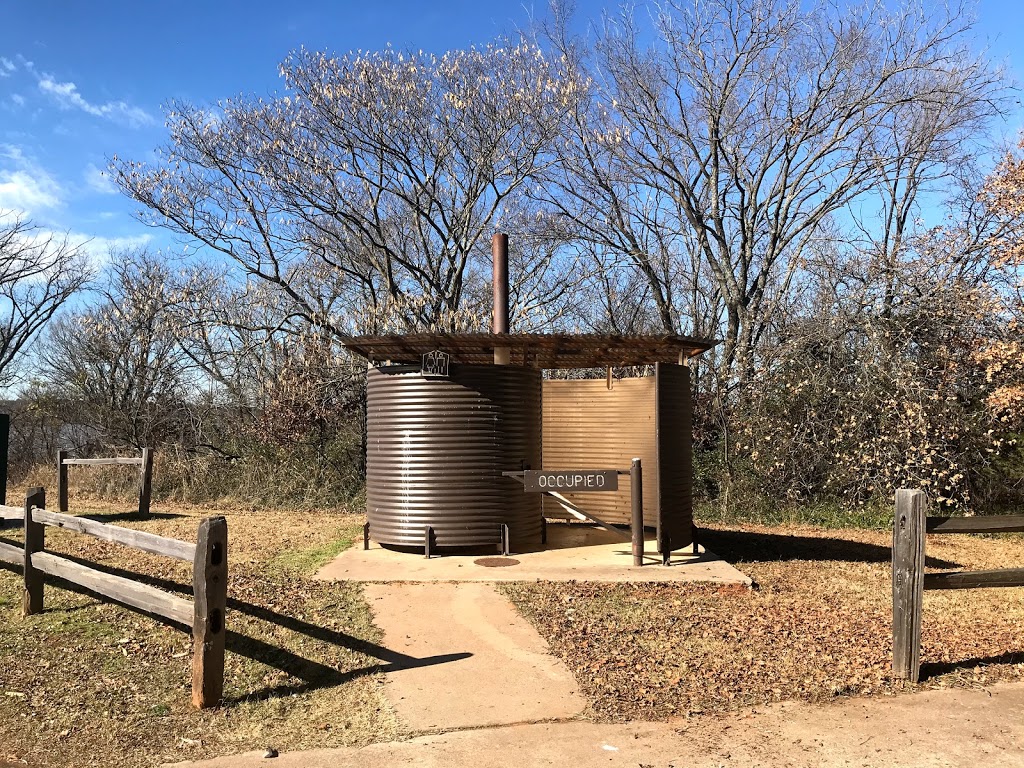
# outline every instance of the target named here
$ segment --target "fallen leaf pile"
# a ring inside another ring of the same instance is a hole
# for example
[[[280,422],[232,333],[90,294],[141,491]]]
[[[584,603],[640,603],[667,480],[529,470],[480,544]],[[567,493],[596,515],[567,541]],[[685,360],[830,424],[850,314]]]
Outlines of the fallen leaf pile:
[[[706,532],[708,548],[733,561],[758,584],[754,590],[687,584],[530,583],[504,586],[505,591],[574,672],[596,716],[616,720],[661,718],[727,710],[787,699],[818,701],[838,696],[890,693],[915,687],[891,678],[891,592],[888,535],[879,532],[757,529],[752,527]],[[922,639],[924,686],[980,685],[1024,676],[1024,589],[926,592]],[[1014,566],[1024,562],[1024,542],[1017,536],[994,538],[949,536],[928,538],[929,565],[970,569]]]

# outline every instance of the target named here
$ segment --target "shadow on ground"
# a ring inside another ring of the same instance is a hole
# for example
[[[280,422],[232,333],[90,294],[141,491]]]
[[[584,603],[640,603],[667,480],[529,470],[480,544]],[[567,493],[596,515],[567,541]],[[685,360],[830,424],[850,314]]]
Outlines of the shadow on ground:
[[[296,618],[265,607],[229,597],[228,608],[269,624],[289,630],[313,639],[372,657],[381,662],[345,672],[315,660],[303,657],[286,648],[228,629],[226,636],[226,650],[275,668],[302,682],[262,688],[224,701],[226,706],[248,700],[282,697],[340,685],[365,675],[447,663],[471,657],[471,653],[453,653],[420,658],[407,655],[354,636]],[[61,555],[67,559],[102,572],[125,578],[170,592],[191,597],[191,589],[180,583],[119,568],[102,565],[75,556]],[[91,597],[95,594],[73,583],[47,576],[44,581],[48,585]],[[121,607],[148,616],[168,626],[183,629],[180,625],[165,618],[128,606]],[[21,567],[0,562],[0,570],[21,577]],[[69,610],[44,608],[44,612]]]
[[[108,524],[118,522],[141,522],[157,520],[177,519],[186,517],[186,515],[174,513],[142,513],[136,510],[117,513],[87,513],[79,516],[95,521]]]
[[[1024,663],[1024,652],[1005,652],[1001,654],[984,657],[974,657],[957,661],[940,663],[934,662],[921,664],[920,673],[921,683],[931,678],[956,671],[966,671],[991,665],[1018,664]]]
[[[707,529],[701,528],[698,535],[701,544],[728,561],[737,563],[809,560],[872,563],[887,563],[892,561],[892,551],[890,547],[848,540],[835,537],[817,537],[769,533]],[[926,566],[934,568],[951,568],[962,567],[957,563],[932,557],[926,557]]]

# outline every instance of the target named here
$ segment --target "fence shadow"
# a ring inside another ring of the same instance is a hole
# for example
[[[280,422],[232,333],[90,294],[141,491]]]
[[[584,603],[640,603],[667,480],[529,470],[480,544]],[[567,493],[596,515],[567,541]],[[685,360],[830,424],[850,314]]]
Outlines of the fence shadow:
[[[156,513],[152,512],[144,513],[136,511],[129,511],[120,513],[87,513],[80,516],[98,522],[109,524],[117,522],[140,522],[160,520],[178,519],[187,517],[189,516],[177,513]]]
[[[370,674],[448,663],[471,657],[471,653],[465,652],[423,657],[414,657],[330,628],[313,624],[262,606],[228,596],[227,607],[231,610],[322,642],[344,648],[377,659],[379,663],[353,670],[343,671],[297,654],[288,649],[230,629],[226,633],[226,650],[275,668],[301,681],[263,688],[223,700],[225,705],[251,700],[269,699],[337,686]],[[61,553],[64,558],[103,572],[126,578],[174,593],[192,596],[189,586],[170,580],[103,564]],[[74,583],[47,576],[46,583],[79,594],[94,597],[93,593]],[[121,607],[148,616],[168,626],[178,626],[170,620],[127,606]],[[21,567],[0,563],[0,568],[21,576]]]
[[[920,670],[920,678],[922,682],[931,678],[959,670],[965,671],[974,669],[979,667],[1000,664],[1019,664],[1024,663],[1024,652],[1018,651],[1016,652],[1006,652],[996,655],[984,657],[975,657],[953,662],[922,662]]]
[[[847,540],[836,537],[817,537],[771,533],[708,529],[700,528],[698,536],[700,543],[716,554],[732,562],[768,562],[802,560],[813,560],[870,563],[887,563],[892,561],[892,547]],[[926,566],[936,568],[959,568],[961,564],[933,557],[926,557]]]
[[[223,699],[224,706],[254,700],[262,700],[298,694],[310,691],[337,686],[370,674],[385,673],[405,668],[431,666],[461,660],[473,656],[469,652],[447,654],[421,658],[409,657],[378,646],[382,655],[403,657],[399,659],[344,672],[316,661],[299,656],[286,649],[246,635],[228,631],[226,638],[227,650],[280,670],[303,682],[296,684],[286,684],[264,688],[242,695]],[[349,640],[356,639],[346,635]]]

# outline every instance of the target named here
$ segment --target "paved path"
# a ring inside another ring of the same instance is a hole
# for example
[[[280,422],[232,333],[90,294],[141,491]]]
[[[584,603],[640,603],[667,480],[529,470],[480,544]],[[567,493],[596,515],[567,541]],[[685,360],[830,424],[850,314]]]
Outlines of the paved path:
[[[1017,768],[1024,764],[1024,684],[1010,684],[986,690],[935,691],[892,698],[851,699],[825,706],[789,703],[721,717],[706,716],[670,723],[633,723],[610,725],[579,722],[534,724],[470,730],[424,736],[407,741],[371,745],[367,747],[290,753],[269,762],[258,752],[191,764],[195,768],[386,768],[406,765],[421,768],[496,768],[545,766],[657,768],[798,768],[854,766],[920,768],[958,767]]]
[[[359,546],[351,547],[321,569],[316,577],[324,579],[374,582],[483,581],[534,581],[655,582],[702,582],[750,585],[751,580],[727,562],[702,548],[699,555],[690,554],[689,549],[673,553],[670,567],[661,566],[653,539],[646,543],[646,566],[633,568],[630,544],[605,531],[587,526],[552,523],[548,525],[549,543],[545,550],[514,554],[511,558],[516,564],[506,567],[487,567],[476,562],[487,558],[480,555],[446,555],[429,559],[407,553],[384,549],[374,542],[368,551]]]
[[[463,654],[470,656],[441,664],[401,669],[388,673],[385,689],[400,718],[415,732],[571,718],[587,707],[569,670],[549,652],[547,644],[536,631],[492,585],[476,583],[459,584],[443,583],[413,584],[366,584],[365,596],[373,612],[375,624],[385,632],[384,646],[417,658]]]

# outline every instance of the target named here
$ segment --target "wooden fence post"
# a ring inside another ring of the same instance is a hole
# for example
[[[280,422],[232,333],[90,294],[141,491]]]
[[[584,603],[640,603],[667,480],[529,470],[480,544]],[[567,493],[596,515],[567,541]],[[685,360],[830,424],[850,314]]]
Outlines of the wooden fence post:
[[[223,696],[224,659],[225,653],[225,617],[227,594],[227,563],[228,547],[227,524],[224,516],[204,519],[199,528],[193,574],[194,598],[192,688],[193,705],[200,709],[218,705]]]
[[[926,496],[921,490],[899,489],[897,493],[893,537],[893,673],[896,678],[918,682],[920,677],[920,646],[924,576],[926,517]]]
[[[57,480],[58,506],[58,512],[67,512],[69,507],[68,492],[68,467],[64,462],[68,457],[68,451],[64,450],[58,450],[57,466],[58,473]]]
[[[8,473],[9,451],[9,434],[10,418],[9,414],[4,413],[0,413],[0,505],[6,505],[7,497],[6,492]]]
[[[27,616],[39,613],[43,610],[43,583],[42,574],[33,567],[31,554],[45,550],[45,528],[42,524],[34,522],[32,514],[34,508],[45,509],[45,490],[39,486],[27,490],[24,511],[24,554],[23,569],[24,589],[22,615]]]
[[[142,460],[140,478],[139,514],[145,516],[150,513],[150,508],[152,489],[153,453],[153,448],[143,448],[142,453]]]

